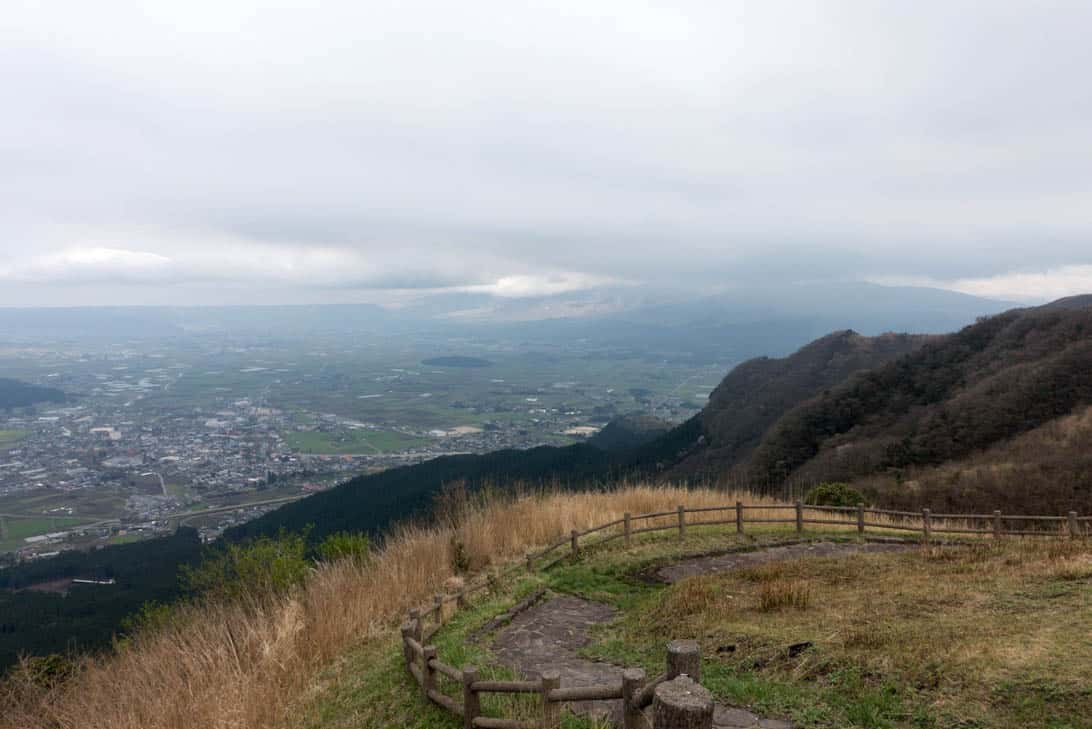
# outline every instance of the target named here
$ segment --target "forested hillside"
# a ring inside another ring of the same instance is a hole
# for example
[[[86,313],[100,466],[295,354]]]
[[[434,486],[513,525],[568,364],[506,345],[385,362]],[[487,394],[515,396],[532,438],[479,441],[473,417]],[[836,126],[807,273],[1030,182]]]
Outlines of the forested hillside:
[[[1014,311],[983,320],[882,367],[857,376],[788,412],[769,430],[746,465],[748,474],[755,479],[841,480],[935,464],[964,457],[1057,419],[1092,401],[1092,309],[1052,306]]]
[[[564,447],[542,447],[526,450],[507,450],[478,455],[445,456],[425,462],[352,479],[332,489],[281,507],[259,518],[231,529],[224,534],[229,541],[277,533],[280,529],[299,530],[312,525],[311,538],[317,538],[342,530],[377,532],[394,522],[425,512],[445,485],[462,484],[471,489],[487,485],[510,489],[513,484],[532,485],[550,485],[574,488],[605,482],[615,467],[613,456],[604,450],[585,443]]]
[[[750,360],[733,369],[716,388],[699,417],[702,442],[665,470],[668,478],[716,478],[749,454],[760,442],[765,432],[785,413],[800,403],[840,383],[853,374],[889,362],[922,346],[930,337],[922,335],[894,334],[866,337],[851,331],[839,331],[818,339],[788,357],[776,359],[765,357]]]
[[[181,565],[196,562],[201,555],[201,545],[195,529],[180,529],[175,535],[137,543],[112,546],[91,552],[70,552],[51,558],[23,564],[0,571],[0,673],[22,653],[43,654],[73,650],[84,651],[107,646],[124,618],[134,613],[147,602],[170,602],[181,593],[178,570]],[[114,580],[112,585],[67,585],[71,578]],[[52,590],[27,589],[37,586]]]
[[[987,510],[998,509],[1008,513],[1031,511],[1046,514],[1062,514],[1070,510],[1092,515],[1092,405],[1073,414],[1058,418],[1012,439],[1004,441],[960,459],[933,466],[911,467],[860,478],[855,484],[870,498],[900,509],[930,507],[938,511]]]

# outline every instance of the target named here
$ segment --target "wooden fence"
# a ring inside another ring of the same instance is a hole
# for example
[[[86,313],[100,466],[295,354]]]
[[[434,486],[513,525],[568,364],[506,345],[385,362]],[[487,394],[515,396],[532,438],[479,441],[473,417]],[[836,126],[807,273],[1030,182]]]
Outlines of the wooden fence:
[[[573,530],[567,538],[526,556],[525,565],[516,563],[450,595],[436,595],[430,607],[411,610],[401,628],[405,665],[429,700],[463,719],[464,728],[521,729],[556,729],[560,727],[562,707],[565,703],[596,700],[622,700],[623,729],[646,726],[642,711],[656,701],[655,717],[681,716],[695,707],[671,704],[674,693],[694,696],[695,687],[689,684],[674,692],[667,685],[700,679],[700,655],[695,641],[677,640],[668,644],[666,671],[649,681],[642,669],[625,669],[619,682],[562,688],[558,672],[544,672],[538,680],[483,680],[474,666],[453,667],[441,661],[429,641],[458,608],[466,606],[472,593],[497,587],[497,581],[525,567],[532,572],[538,561],[568,546],[559,556],[542,566],[543,570],[585,549],[621,539],[628,549],[635,535],[676,529],[681,539],[690,528],[733,524],[737,533],[746,534],[746,525],[791,524],[800,535],[806,525],[839,526],[864,535],[870,530],[920,533],[926,542],[936,534],[978,535],[997,538],[1008,535],[1027,536],[1086,537],[1092,535],[1092,516],[1080,516],[1074,511],[1065,516],[1006,515],[997,510],[990,514],[934,514],[928,509],[915,512],[853,507],[811,506],[798,501],[791,505],[746,505],[738,501],[734,506],[689,508],[680,505],[676,510],[633,515],[581,531]],[[535,720],[506,719],[483,716],[481,698],[483,694],[520,694],[538,697],[541,717]],[[703,717],[683,717],[680,726],[707,726]],[[444,680],[461,688],[461,700],[442,690]],[[700,712],[708,714],[711,727],[712,700]],[[580,541],[597,533],[604,535],[590,543]],[[690,520],[687,515],[714,515]]]

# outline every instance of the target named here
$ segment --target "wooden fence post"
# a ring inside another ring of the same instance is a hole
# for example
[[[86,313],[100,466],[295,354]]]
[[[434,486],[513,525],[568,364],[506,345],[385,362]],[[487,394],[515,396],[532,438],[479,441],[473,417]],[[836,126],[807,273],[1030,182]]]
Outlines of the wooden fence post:
[[[481,713],[480,700],[478,693],[472,689],[473,683],[478,680],[478,670],[472,666],[464,666],[462,673],[463,695],[463,723],[464,729],[473,729],[474,725],[474,719],[479,717]]]
[[[643,669],[637,668],[633,668],[624,670],[622,679],[623,707],[623,729],[640,729],[644,727],[643,715],[640,707],[636,705],[636,700],[646,682],[646,675]]]
[[[413,625],[413,621],[407,621],[401,625],[401,632],[403,640],[403,650],[404,660],[406,664],[407,670],[414,659],[414,655],[408,643],[408,639],[412,637]]]
[[[423,631],[423,621],[421,615],[421,610],[414,608],[409,611],[411,627],[410,637],[420,643],[422,639]]]
[[[578,555],[579,549],[579,534],[577,530],[573,529],[571,532],[571,551],[574,558]]]
[[[681,676],[673,680],[662,683],[656,687],[653,700],[653,726],[657,729],[712,729],[715,705],[711,693],[695,681],[685,676]]]
[[[526,563],[526,568],[528,572],[534,572],[534,560],[531,552],[527,552],[525,557]]]
[[[678,531],[680,539],[684,538],[686,530],[685,515],[685,508],[682,504],[677,507],[678,519]]]
[[[993,513],[993,535],[995,539],[1000,539],[1002,532],[1002,512],[996,509]]]
[[[801,534],[803,530],[803,509],[802,502],[796,499],[795,507],[796,533]]]
[[[744,511],[742,502],[736,501],[736,526],[738,534],[744,534]]]
[[[1076,511],[1068,511],[1068,522],[1069,534],[1071,538],[1075,539],[1079,536],[1078,515]]]
[[[437,623],[439,625],[443,625],[445,621],[444,599],[442,594],[434,594],[433,599],[435,608]]]
[[[667,676],[669,680],[681,675],[687,675],[695,681],[700,681],[701,669],[701,659],[700,650],[696,640],[672,640],[667,647]]]
[[[437,650],[435,646],[424,646],[422,653],[422,664],[423,690],[427,698],[429,691],[437,690],[436,670],[430,666],[430,660],[437,658]]]
[[[624,544],[626,549],[630,548],[632,544],[632,538],[631,515],[629,512],[625,512],[623,516],[624,530]]]
[[[561,725],[561,713],[562,703],[549,700],[549,692],[560,687],[560,673],[556,671],[547,671],[542,674],[541,683],[541,689],[543,706],[542,719],[542,729],[558,729]]]
[[[927,508],[922,509],[923,529],[923,535],[926,542],[930,541],[931,537],[931,529],[930,510]]]
[[[857,508],[857,529],[859,534],[863,535],[865,532],[865,516],[863,503],[858,503]]]

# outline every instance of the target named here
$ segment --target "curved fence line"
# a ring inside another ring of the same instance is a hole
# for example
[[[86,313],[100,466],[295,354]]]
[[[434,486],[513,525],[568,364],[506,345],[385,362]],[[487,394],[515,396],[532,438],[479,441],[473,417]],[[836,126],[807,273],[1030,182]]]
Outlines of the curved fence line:
[[[569,537],[526,555],[524,562],[517,562],[451,594],[437,594],[429,607],[411,610],[401,628],[405,665],[429,700],[463,719],[463,726],[498,729],[556,729],[561,726],[561,708],[565,703],[594,700],[623,700],[623,729],[645,726],[642,711],[654,701],[657,686],[681,678],[698,678],[701,660],[694,641],[673,641],[668,647],[666,672],[648,681],[642,669],[626,669],[620,682],[561,688],[557,672],[545,672],[538,681],[481,680],[475,666],[453,667],[439,660],[436,647],[427,644],[458,609],[469,606],[470,596],[485,589],[496,590],[500,580],[521,569],[536,570],[536,562],[565,547],[570,548],[540,568],[546,569],[587,549],[623,538],[628,549],[635,535],[676,529],[681,539],[690,528],[735,524],[737,534],[745,534],[747,524],[791,524],[800,535],[806,525],[840,526],[863,535],[870,530],[920,533],[926,543],[935,534],[969,534],[1000,538],[1008,535],[1075,538],[1092,536],[1092,516],[1081,516],[1072,511],[1064,516],[1007,515],[998,510],[990,514],[932,514],[928,508],[918,512],[855,507],[815,506],[798,501],[790,505],[748,505],[741,502],[727,506],[690,508],[680,505],[676,510],[634,515],[626,512],[622,518],[583,530],[572,530]],[[542,718],[531,720],[495,718],[482,715],[481,695],[490,693],[538,696]],[[734,510],[734,519],[688,521],[686,515]],[[440,679],[460,685],[462,702],[441,690]],[[537,594],[505,613],[507,620],[534,604]],[[620,526],[621,530],[582,545],[581,538]],[[1039,529],[1006,529],[1009,522],[1044,525]],[[659,519],[664,522],[634,529],[633,522]],[[780,518],[767,513],[788,510],[794,513]],[[426,619],[435,616],[432,626],[425,628]],[[841,514],[847,519],[828,518]]]

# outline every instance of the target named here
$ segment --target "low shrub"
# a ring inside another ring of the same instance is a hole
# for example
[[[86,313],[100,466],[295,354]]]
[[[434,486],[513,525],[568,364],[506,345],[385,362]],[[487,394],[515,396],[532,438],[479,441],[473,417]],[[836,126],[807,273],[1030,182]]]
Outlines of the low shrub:
[[[818,485],[809,490],[805,496],[804,501],[806,505],[847,507],[854,506],[865,502],[862,494],[847,483],[839,482],[827,482]]]

